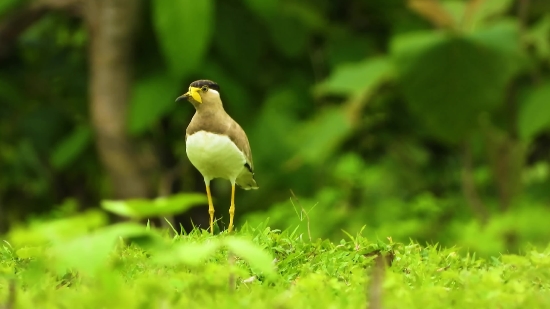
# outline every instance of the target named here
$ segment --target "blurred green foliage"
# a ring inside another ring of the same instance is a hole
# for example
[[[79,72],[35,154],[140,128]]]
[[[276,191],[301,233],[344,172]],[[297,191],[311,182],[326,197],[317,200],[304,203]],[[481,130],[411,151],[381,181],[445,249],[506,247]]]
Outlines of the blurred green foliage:
[[[146,219],[152,216],[166,215],[170,215],[183,212],[199,204],[203,204],[207,202],[207,198],[205,194],[195,194],[185,193],[183,194],[177,194],[166,197],[160,197],[153,200],[137,199],[131,199],[119,201],[115,200],[106,200],[102,201],[102,208],[118,215],[135,219]]]
[[[125,127],[152,172],[147,178],[156,196],[204,190],[202,180],[185,157],[184,131],[193,113],[192,106],[173,102],[194,79],[207,78],[219,82],[226,110],[244,127],[250,139],[260,191],[237,191],[237,227],[248,221],[255,225],[268,219],[274,229],[299,225],[300,233],[341,239],[343,229],[354,233],[366,224],[365,235],[462,245],[486,254],[520,249],[527,243],[545,246],[550,232],[542,227],[550,214],[550,3],[544,0],[426,1],[233,0],[177,1],[143,0],[134,45],[133,82]],[[66,214],[98,206],[109,197],[113,187],[96,155],[88,102],[88,46],[91,35],[80,17],[63,10],[50,9],[12,40],[12,49],[0,55],[0,230],[41,213],[71,205]],[[217,217],[226,222],[229,193],[227,182],[213,181]],[[0,3],[0,26],[27,8],[27,1],[11,0]],[[178,177],[163,192],[162,187],[163,172],[175,170]],[[206,213],[182,220],[206,223]]]
[[[35,308],[38,302],[42,308],[73,307],[90,308],[199,307],[211,308],[258,307],[343,308],[374,307],[378,304],[386,308],[494,307],[509,308],[544,308],[549,305],[550,249],[538,250],[530,247],[522,254],[505,254],[484,259],[473,253],[455,248],[442,248],[436,245],[422,246],[415,242],[399,243],[390,239],[383,241],[370,240],[360,233],[349,235],[335,243],[328,240],[309,240],[292,228],[284,231],[270,229],[265,222],[255,227],[246,224],[235,234],[210,235],[208,231],[197,229],[170,237],[162,230],[150,228],[134,223],[122,223],[106,226],[97,220],[106,214],[96,211],[66,218],[17,227],[0,244],[0,305],[14,308]],[[87,224],[88,231],[80,230]]]

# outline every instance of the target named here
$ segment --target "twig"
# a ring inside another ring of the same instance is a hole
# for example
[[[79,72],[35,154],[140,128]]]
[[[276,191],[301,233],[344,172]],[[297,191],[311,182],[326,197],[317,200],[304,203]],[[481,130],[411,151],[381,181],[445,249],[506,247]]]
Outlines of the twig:
[[[433,0],[409,0],[407,3],[409,9],[420,15],[430,22],[435,26],[439,28],[456,29],[456,25],[454,20],[452,16],[442,5],[439,1]]]
[[[15,305],[16,299],[16,284],[14,279],[11,279],[9,282],[8,293],[8,298],[5,304],[6,305],[0,306],[1,309],[13,309]]]
[[[519,28],[519,36],[520,42],[523,46],[524,50],[529,48],[528,27],[527,25],[529,16],[529,10],[531,6],[531,0],[519,0],[517,8],[517,17]],[[539,85],[543,82],[543,78],[541,77],[540,66],[534,66],[530,71],[530,77],[532,81],[535,85]]]
[[[233,267],[235,263],[235,257],[234,255],[230,250],[228,254],[229,272],[229,277],[228,281],[229,291],[231,293],[235,291],[236,289],[236,279]]]
[[[530,4],[530,0],[519,0],[518,3],[518,13],[517,11],[520,31],[521,33],[525,32],[528,15]]]
[[[382,253],[380,252],[375,259],[375,263],[371,273],[371,280],[368,288],[367,295],[367,309],[382,309],[382,290],[385,273],[385,263],[384,258]]]
[[[480,6],[485,0],[469,0],[467,4],[464,13],[460,22],[462,27],[465,28],[470,27],[473,25],[471,24],[475,13],[476,13]]]
[[[313,73],[314,78],[316,82],[320,82],[323,78],[324,76],[323,72],[324,56],[322,50],[323,49],[318,49],[314,47],[309,49],[309,56]]]
[[[464,194],[473,212],[478,218],[483,225],[487,222],[488,218],[488,212],[485,206],[481,200],[478,194],[475,184],[473,173],[473,160],[470,146],[466,143],[464,143],[464,155],[463,160],[462,181],[462,185]]]

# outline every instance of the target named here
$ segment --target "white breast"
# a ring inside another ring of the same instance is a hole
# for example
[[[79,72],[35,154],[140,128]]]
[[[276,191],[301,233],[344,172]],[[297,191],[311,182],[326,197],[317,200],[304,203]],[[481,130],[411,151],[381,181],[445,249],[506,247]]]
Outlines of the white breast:
[[[187,137],[186,146],[186,152],[190,161],[199,171],[203,176],[207,184],[211,179],[218,178],[224,178],[229,180],[234,184],[238,175],[243,171],[246,160],[244,155],[230,139],[224,135],[220,135],[203,131],[199,131]]]

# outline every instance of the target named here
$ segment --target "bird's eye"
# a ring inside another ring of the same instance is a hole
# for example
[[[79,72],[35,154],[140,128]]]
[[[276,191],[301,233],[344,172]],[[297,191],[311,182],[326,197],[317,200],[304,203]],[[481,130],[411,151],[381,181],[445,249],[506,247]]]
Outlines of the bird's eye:
[[[204,86],[200,89],[204,92],[207,92],[208,91],[208,87],[206,86]]]

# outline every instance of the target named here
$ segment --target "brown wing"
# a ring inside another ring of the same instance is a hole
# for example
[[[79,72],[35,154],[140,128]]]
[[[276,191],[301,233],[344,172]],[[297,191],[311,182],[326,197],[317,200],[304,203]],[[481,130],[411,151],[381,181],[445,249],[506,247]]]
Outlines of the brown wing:
[[[244,154],[247,162],[247,167],[253,174],[253,162],[251,150],[249,142],[246,134],[239,124],[233,120],[232,125],[226,133],[230,138]]]

